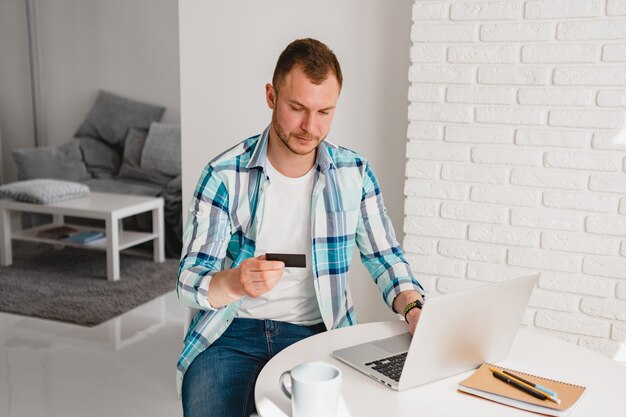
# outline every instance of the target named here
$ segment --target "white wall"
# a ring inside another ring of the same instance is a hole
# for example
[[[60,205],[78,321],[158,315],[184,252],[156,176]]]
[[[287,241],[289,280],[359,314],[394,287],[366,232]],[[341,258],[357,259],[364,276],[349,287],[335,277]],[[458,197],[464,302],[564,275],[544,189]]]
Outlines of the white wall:
[[[445,293],[474,285],[481,281],[496,281],[539,271],[539,283],[525,315],[525,325],[626,361],[626,146],[614,143],[615,135],[624,127],[626,98],[626,2],[613,0],[465,1],[414,1],[410,85],[408,158],[406,191],[405,246],[417,271],[432,276],[427,285],[431,293]]]
[[[271,114],[265,103],[264,87],[271,79],[275,63],[280,53],[288,43],[297,38],[314,37],[328,44],[336,53],[342,66],[344,85],[329,140],[358,151],[370,159],[379,177],[387,206],[396,229],[401,233],[403,210],[403,193],[407,116],[407,102],[411,4],[408,0],[396,0],[389,2],[374,0],[295,2],[289,0],[217,2],[197,0],[181,0],[179,4],[180,30],[183,187],[183,199],[186,207],[202,169],[208,161],[227,148],[252,135],[260,133],[269,123]],[[351,280],[358,316],[361,322],[392,317],[356,256],[352,265]]]
[[[163,122],[178,123],[180,119],[177,0],[34,0],[34,9],[36,13],[41,83],[43,142],[50,146],[57,146],[70,140],[93,103],[100,88],[134,99],[166,106]],[[0,119],[3,131],[5,172],[8,181],[15,178],[14,167],[10,158],[10,149],[34,146],[30,92],[25,0],[3,0],[0,5],[0,103]]]
[[[4,182],[15,179],[14,169],[10,154],[10,149],[34,146],[34,132],[30,98],[30,88],[26,16],[25,2],[21,0],[1,0],[0,5],[0,125],[2,140],[0,144],[2,148],[0,164],[0,169],[3,173]]]

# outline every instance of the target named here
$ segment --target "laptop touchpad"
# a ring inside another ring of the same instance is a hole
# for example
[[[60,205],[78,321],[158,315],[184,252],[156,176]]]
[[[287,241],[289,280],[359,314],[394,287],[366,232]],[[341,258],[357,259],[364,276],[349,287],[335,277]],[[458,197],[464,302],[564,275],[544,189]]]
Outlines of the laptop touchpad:
[[[400,335],[389,338],[379,340],[371,342],[371,344],[392,354],[407,352],[409,348],[411,340],[411,337],[409,333],[405,333]]]

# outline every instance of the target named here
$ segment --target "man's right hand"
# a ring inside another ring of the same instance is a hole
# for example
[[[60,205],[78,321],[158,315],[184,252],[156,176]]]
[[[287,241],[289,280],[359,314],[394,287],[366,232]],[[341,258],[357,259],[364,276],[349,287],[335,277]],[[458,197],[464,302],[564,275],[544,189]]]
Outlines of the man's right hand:
[[[238,268],[222,271],[214,276],[210,283],[209,288],[208,300],[210,305],[214,308],[219,308],[238,300],[245,296],[255,298],[260,296],[271,290],[278,283],[284,272],[284,263],[280,261],[267,261],[264,254],[257,257],[244,260]]]
[[[284,272],[285,264],[281,261],[269,261],[265,259],[265,254],[255,258],[249,258],[242,262],[238,270],[238,276],[232,287],[234,293],[242,297],[245,296],[255,298],[260,296],[271,290],[277,284]]]

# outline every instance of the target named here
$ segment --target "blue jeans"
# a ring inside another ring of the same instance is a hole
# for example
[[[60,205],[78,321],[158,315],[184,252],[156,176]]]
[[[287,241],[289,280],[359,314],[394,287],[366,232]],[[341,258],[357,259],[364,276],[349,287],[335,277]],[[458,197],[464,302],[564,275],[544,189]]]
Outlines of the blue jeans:
[[[194,359],[185,374],[182,386],[182,404],[185,417],[247,417],[255,410],[254,401],[254,389],[257,378],[264,365],[274,356],[287,347],[303,339],[327,330],[323,323],[311,326],[300,326],[284,322],[236,318],[220,338]]]

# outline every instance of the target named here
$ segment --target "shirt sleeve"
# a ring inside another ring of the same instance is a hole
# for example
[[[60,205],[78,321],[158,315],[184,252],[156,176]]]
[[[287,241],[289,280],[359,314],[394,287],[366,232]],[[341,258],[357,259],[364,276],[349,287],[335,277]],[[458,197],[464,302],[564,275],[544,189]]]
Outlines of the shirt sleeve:
[[[177,296],[186,305],[196,309],[215,310],[208,301],[208,290],[210,281],[215,274],[222,270],[226,253],[227,246],[231,235],[231,224],[228,212],[228,189],[214,168],[209,165],[203,172],[199,180],[190,203],[187,221],[183,235],[183,249],[179,269],[177,285]]]
[[[387,305],[393,310],[393,301],[397,295],[406,290],[414,290],[424,295],[423,287],[415,277],[396,238],[393,226],[387,214],[380,188],[376,177],[368,161],[365,165],[360,208],[360,218],[357,226],[356,237],[356,242],[360,252],[361,259],[380,291]]]

